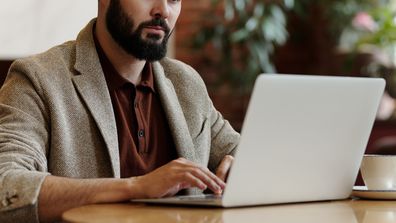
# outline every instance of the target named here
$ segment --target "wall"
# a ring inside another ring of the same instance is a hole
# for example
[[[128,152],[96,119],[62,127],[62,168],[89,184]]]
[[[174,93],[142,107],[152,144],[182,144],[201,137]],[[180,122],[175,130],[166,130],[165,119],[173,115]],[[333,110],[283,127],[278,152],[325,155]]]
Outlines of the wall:
[[[176,54],[175,53],[176,58],[180,59],[185,62],[195,67],[203,64],[200,64],[200,52],[192,52],[191,44],[191,40],[194,38],[194,34],[198,31],[198,26],[205,11],[207,9],[210,7],[210,0],[200,0],[198,1],[183,1],[182,6],[182,11],[179,18],[176,29],[175,38],[176,44],[175,48]]]
[[[3,1],[0,10],[0,59],[13,59],[41,52],[46,50],[53,46],[75,38],[81,28],[86,25],[89,20],[97,15],[97,0],[86,0],[82,1],[78,0],[14,0],[12,1]]]

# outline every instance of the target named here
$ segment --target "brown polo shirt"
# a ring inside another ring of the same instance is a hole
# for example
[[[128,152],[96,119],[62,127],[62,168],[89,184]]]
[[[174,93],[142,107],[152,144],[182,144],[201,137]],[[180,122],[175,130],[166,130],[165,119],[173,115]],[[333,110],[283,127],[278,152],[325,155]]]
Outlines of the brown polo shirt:
[[[108,87],[116,120],[118,136],[120,160],[121,177],[129,177],[143,175],[163,165],[176,158],[177,154],[174,143],[171,136],[167,120],[160,101],[159,96],[155,88],[151,64],[147,61],[142,73],[141,82],[136,86],[132,83],[120,75],[115,69],[101,48],[99,42],[95,39],[96,47]]]

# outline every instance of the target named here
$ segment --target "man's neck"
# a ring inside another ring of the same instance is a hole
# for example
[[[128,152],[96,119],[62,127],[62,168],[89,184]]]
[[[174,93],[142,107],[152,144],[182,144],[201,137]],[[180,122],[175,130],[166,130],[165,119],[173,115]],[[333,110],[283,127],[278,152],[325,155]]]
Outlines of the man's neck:
[[[102,30],[101,26],[96,26],[96,37],[98,41],[104,52],[118,73],[123,77],[131,82],[136,85],[140,83],[142,70],[147,62],[143,60],[139,60],[125,52],[111,37],[109,33],[105,30]]]

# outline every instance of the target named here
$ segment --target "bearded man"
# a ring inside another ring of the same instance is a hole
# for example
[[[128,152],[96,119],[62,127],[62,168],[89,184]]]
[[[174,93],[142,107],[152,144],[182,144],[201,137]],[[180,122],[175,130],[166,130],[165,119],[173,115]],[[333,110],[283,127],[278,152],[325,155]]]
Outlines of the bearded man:
[[[181,11],[181,0],[98,0],[98,15],[79,34],[76,39],[54,47],[44,53],[14,61],[0,93],[0,222],[51,222],[59,220],[62,213],[70,208],[89,204],[125,201],[136,198],[149,198],[171,196],[182,191],[198,194],[207,189],[220,194],[225,186],[225,177],[232,163],[232,157],[239,140],[239,135],[213,106],[200,75],[191,67],[179,61],[166,58],[167,43]]]

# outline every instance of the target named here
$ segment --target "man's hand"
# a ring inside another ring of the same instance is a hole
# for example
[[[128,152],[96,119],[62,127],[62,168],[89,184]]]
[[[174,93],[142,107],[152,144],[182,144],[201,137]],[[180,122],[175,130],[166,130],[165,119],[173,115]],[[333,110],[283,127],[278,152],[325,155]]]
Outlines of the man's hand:
[[[222,181],[226,182],[227,177],[230,169],[232,165],[234,158],[234,157],[230,155],[226,155],[221,162],[218,167],[216,171],[216,176],[220,178]]]
[[[89,204],[117,202],[140,198],[155,198],[175,195],[179,191],[186,188],[197,187],[203,190],[207,188],[220,195],[225,187],[225,182],[211,172],[205,167],[200,166],[183,158],[179,158],[163,166],[144,176],[118,179],[114,178],[82,179],[77,179],[53,176],[48,176],[45,178],[40,191],[38,205],[40,222],[49,222],[60,221],[61,214],[65,211],[75,207]],[[228,162],[224,160],[218,169],[229,169]]]
[[[208,188],[216,194],[221,194],[225,186],[225,182],[211,172],[208,168],[200,166],[190,161],[183,158],[179,158],[143,176],[131,178],[134,182],[134,184],[139,185],[140,191],[139,196],[143,198],[157,198],[161,197],[172,196],[183,189],[194,187],[204,190]]]

